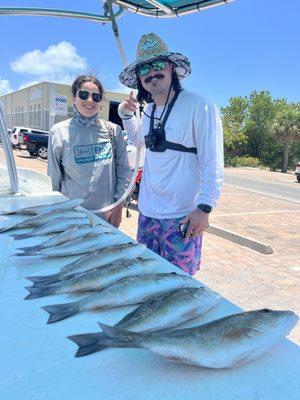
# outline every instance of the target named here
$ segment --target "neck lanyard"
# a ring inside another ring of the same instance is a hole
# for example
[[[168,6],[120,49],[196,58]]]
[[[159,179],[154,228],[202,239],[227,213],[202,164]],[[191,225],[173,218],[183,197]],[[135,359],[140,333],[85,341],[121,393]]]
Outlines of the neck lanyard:
[[[158,127],[164,128],[165,125],[167,121],[169,115],[179,95],[180,91],[179,89],[175,94],[172,100],[169,104],[165,115],[161,123],[160,121]],[[150,125],[150,131],[153,130],[154,122],[154,115],[156,108],[156,104],[154,103],[151,114]],[[164,112],[164,110],[163,109],[162,116]]]

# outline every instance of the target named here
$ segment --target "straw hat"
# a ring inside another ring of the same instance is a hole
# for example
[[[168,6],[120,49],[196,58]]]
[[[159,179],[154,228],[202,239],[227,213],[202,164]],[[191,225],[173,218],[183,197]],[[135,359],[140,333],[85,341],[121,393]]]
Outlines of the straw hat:
[[[182,79],[188,76],[191,72],[191,65],[187,57],[179,53],[169,52],[168,48],[164,41],[155,34],[154,33],[150,33],[142,36],[138,44],[136,61],[131,64],[124,69],[119,76],[120,82],[126,86],[132,88],[137,88],[137,75],[136,70],[138,65],[151,61],[162,58],[167,59],[175,65],[175,71],[179,79]]]

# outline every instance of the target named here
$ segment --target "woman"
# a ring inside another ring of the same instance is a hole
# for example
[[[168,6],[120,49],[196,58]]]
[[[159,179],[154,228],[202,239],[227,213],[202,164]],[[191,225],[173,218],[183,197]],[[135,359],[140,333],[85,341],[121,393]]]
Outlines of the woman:
[[[129,184],[131,171],[129,166],[125,141],[119,126],[98,118],[101,102],[104,92],[102,84],[94,76],[79,76],[72,85],[72,92],[74,105],[73,109],[74,113],[72,118],[56,124],[52,127],[48,148],[48,174],[51,178],[53,190],[60,192],[70,199],[77,198],[84,198],[82,206],[89,210],[96,210],[113,203],[122,196]],[[120,225],[122,213],[122,204],[105,214],[100,216],[116,227]]]

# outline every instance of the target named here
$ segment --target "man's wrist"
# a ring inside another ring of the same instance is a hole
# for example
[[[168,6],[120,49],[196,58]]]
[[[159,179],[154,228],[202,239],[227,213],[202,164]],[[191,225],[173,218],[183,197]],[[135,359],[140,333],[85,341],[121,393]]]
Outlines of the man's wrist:
[[[197,205],[197,209],[198,209],[203,212],[208,214],[212,211],[212,207],[207,204],[199,204]]]
[[[120,118],[123,120],[131,119],[133,117],[134,113],[135,112],[124,112],[123,109],[122,103],[121,103],[118,108],[118,113]]]

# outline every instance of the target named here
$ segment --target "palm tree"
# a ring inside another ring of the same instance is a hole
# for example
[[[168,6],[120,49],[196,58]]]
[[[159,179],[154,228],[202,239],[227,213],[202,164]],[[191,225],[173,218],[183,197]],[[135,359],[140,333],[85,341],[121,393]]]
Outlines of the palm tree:
[[[291,103],[286,105],[283,109],[278,112],[275,122],[273,126],[273,131],[276,136],[277,140],[284,144],[282,164],[282,172],[286,173],[288,168],[288,159],[289,155],[290,145],[292,141],[300,141],[300,104]]]

